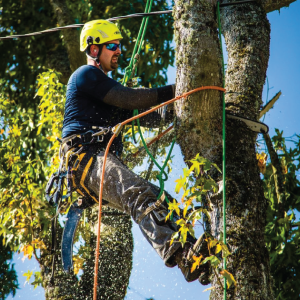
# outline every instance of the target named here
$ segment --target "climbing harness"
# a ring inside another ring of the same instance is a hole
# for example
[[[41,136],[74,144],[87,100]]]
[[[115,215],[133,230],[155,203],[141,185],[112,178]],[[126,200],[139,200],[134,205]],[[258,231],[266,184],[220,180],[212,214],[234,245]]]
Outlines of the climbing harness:
[[[73,135],[60,141],[61,142],[59,153],[60,163],[58,171],[52,174],[46,186],[45,192],[45,196],[51,205],[56,207],[56,212],[52,220],[52,245],[51,249],[52,257],[52,272],[51,279],[53,282],[56,257],[56,231],[57,217],[62,210],[67,208],[72,201],[67,201],[71,198],[73,190],[76,190],[80,196],[77,202],[72,204],[68,212],[62,239],[62,255],[63,267],[66,272],[68,272],[73,269],[72,256],[72,252],[73,242],[77,225],[84,209],[93,205],[97,202],[97,195],[90,193],[84,186],[84,178],[80,181],[79,186],[74,182],[74,178],[72,172],[77,170],[80,161],[84,160],[84,154],[81,154],[84,146],[95,144],[101,145],[105,136],[111,132],[111,127],[104,128],[104,127],[93,126],[91,130],[85,133]],[[64,194],[65,189],[68,191]]]

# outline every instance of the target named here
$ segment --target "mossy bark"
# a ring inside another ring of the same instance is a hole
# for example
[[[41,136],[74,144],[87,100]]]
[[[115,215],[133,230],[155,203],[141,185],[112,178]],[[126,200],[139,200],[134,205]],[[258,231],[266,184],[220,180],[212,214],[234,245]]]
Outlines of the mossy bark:
[[[98,288],[97,299],[106,300],[106,299],[119,300],[124,299],[126,293],[132,266],[132,262],[133,240],[131,230],[132,225],[130,217],[114,210],[104,208],[101,229],[101,238],[99,264],[98,279]],[[98,211],[96,207],[89,213],[89,224],[91,229],[88,235],[88,240],[84,241],[89,244],[84,253],[85,261],[82,274],[80,280],[73,274],[66,274],[62,269],[60,249],[60,244],[62,232],[62,228],[58,228],[58,239],[57,261],[55,271],[54,282],[50,283],[51,273],[51,256],[49,251],[43,250],[40,261],[43,280],[43,286],[45,289],[45,295],[47,300],[93,300],[94,271],[95,255],[96,237],[94,233],[97,226]]]
[[[280,8],[285,7],[289,7],[290,4],[296,1],[297,0],[262,0],[262,4],[264,9],[266,13],[271,12],[275,10],[280,10]]]
[[[217,29],[215,6],[205,0],[199,1],[188,1],[176,0],[174,10],[174,26],[175,30],[177,77],[176,82],[176,95],[180,95],[183,93],[202,86],[217,86],[222,87],[221,62],[221,57]],[[177,137],[183,153],[185,160],[191,159],[198,153],[214,161],[221,162],[222,124],[222,117],[221,112],[222,104],[220,91],[205,90],[193,94],[186,99],[180,100],[175,103],[175,107],[177,118]]]
[[[228,271],[232,273],[237,282],[237,287],[228,289],[227,299],[274,299],[272,291],[272,281],[270,273],[269,257],[264,240],[264,232],[267,202],[264,196],[257,164],[255,146],[256,134],[252,132],[241,122],[226,119],[226,183],[227,243],[232,254],[228,259]],[[226,110],[231,113],[249,118],[254,120],[258,120],[263,85],[265,80],[269,54],[270,28],[264,8],[258,3],[251,3],[243,5],[232,6],[221,9],[221,20],[228,53],[228,62],[226,76]],[[216,8],[213,3],[206,1],[175,1],[175,32],[177,47],[177,95],[199,86],[210,85],[222,86],[219,43],[217,39],[216,24]],[[222,112],[219,92],[204,92],[177,103],[176,107],[178,131],[179,135],[178,142],[186,160],[198,153],[220,165],[222,148],[221,139],[221,118]],[[219,239],[223,231],[222,214],[222,199],[213,196],[211,216],[211,228],[213,236]],[[218,300],[223,299],[223,291],[218,285],[216,277],[212,277],[212,285],[216,287],[211,294],[211,299]]]

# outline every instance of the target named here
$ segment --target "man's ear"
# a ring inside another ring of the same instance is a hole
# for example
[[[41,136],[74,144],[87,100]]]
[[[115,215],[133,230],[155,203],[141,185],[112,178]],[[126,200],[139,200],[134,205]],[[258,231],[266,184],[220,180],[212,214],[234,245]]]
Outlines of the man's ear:
[[[94,57],[97,57],[99,52],[99,49],[97,45],[91,45],[90,48],[90,55]]]

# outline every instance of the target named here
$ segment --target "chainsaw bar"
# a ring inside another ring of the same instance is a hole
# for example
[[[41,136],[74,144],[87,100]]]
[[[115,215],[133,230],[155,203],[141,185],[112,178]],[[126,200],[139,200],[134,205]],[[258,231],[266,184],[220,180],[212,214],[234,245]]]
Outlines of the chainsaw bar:
[[[252,120],[242,117],[229,114],[226,114],[228,118],[233,119],[239,120],[243,122],[247,125],[247,127],[253,131],[258,133],[262,133],[264,134],[268,133],[269,129],[269,127],[265,124],[264,123]]]

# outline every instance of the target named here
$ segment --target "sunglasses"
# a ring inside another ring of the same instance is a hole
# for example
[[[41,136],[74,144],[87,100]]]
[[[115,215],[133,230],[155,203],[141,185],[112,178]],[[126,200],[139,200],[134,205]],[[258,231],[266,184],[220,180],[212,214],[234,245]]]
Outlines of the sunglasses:
[[[106,45],[106,49],[107,49],[111,51],[116,51],[118,47],[121,51],[121,44],[111,43],[105,43],[107,44],[103,44]]]

